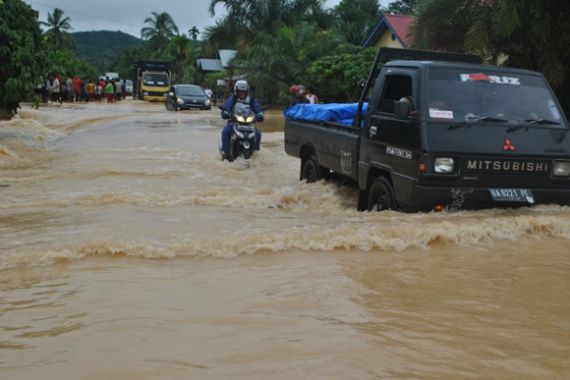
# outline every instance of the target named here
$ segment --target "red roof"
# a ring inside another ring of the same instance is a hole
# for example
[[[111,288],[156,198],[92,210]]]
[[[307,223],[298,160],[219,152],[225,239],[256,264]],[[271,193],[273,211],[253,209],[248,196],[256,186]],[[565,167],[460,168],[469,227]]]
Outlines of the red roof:
[[[406,48],[410,46],[412,39],[410,35],[411,33],[411,27],[415,19],[413,16],[397,15],[384,15],[386,20],[398,37],[403,43]]]

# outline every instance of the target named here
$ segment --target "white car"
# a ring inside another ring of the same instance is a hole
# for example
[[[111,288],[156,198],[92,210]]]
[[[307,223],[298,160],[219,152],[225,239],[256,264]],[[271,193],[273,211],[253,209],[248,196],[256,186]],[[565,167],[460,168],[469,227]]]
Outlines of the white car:
[[[125,82],[125,91],[127,95],[132,95],[133,93],[133,81],[127,79]]]

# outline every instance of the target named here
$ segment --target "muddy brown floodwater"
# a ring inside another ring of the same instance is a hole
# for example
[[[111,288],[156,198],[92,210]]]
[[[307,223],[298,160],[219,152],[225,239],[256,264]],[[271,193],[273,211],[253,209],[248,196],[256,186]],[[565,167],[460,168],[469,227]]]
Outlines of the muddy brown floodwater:
[[[278,112],[269,114],[261,150],[249,164],[220,162],[217,149],[222,123],[216,111],[165,112],[163,105],[127,101],[116,104],[79,104],[23,109],[15,120],[0,123],[0,379],[518,379],[570,379],[570,208],[556,206],[447,213],[404,214],[395,212],[361,213],[355,211],[356,189],[335,181],[306,184],[298,180],[299,161],[284,154],[282,120]]]

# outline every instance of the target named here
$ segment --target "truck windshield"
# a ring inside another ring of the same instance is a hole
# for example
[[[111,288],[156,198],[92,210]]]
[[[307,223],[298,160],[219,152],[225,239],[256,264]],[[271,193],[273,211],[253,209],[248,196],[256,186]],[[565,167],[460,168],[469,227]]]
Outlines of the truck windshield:
[[[179,96],[205,96],[205,94],[203,90],[199,87],[195,86],[178,86],[177,88],[177,92]]]
[[[561,112],[551,93],[547,87],[543,78],[539,76],[523,74],[516,72],[496,72],[489,70],[436,68],[432,68],[429,73],[427,89],[426,115],[431,121],[450,122],[468,122],[479,121],[494,122],[515,121],[534,124],[544,127],[565,127]]]
[[[143,83],[144,85],[155,86],[164,86],[168,85],[168,77],[166,74],[158,73],[148,73],[143,75]]]

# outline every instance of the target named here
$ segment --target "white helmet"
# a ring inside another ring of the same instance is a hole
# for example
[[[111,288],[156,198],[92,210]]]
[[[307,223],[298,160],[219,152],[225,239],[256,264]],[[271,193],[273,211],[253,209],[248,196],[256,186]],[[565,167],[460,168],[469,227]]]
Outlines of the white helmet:
[[[248,82],[245,80],[239,80],[235,83],[234,88],[234,94],[237,95],[238,91],[250,92],[249,91],[250,88]]]

